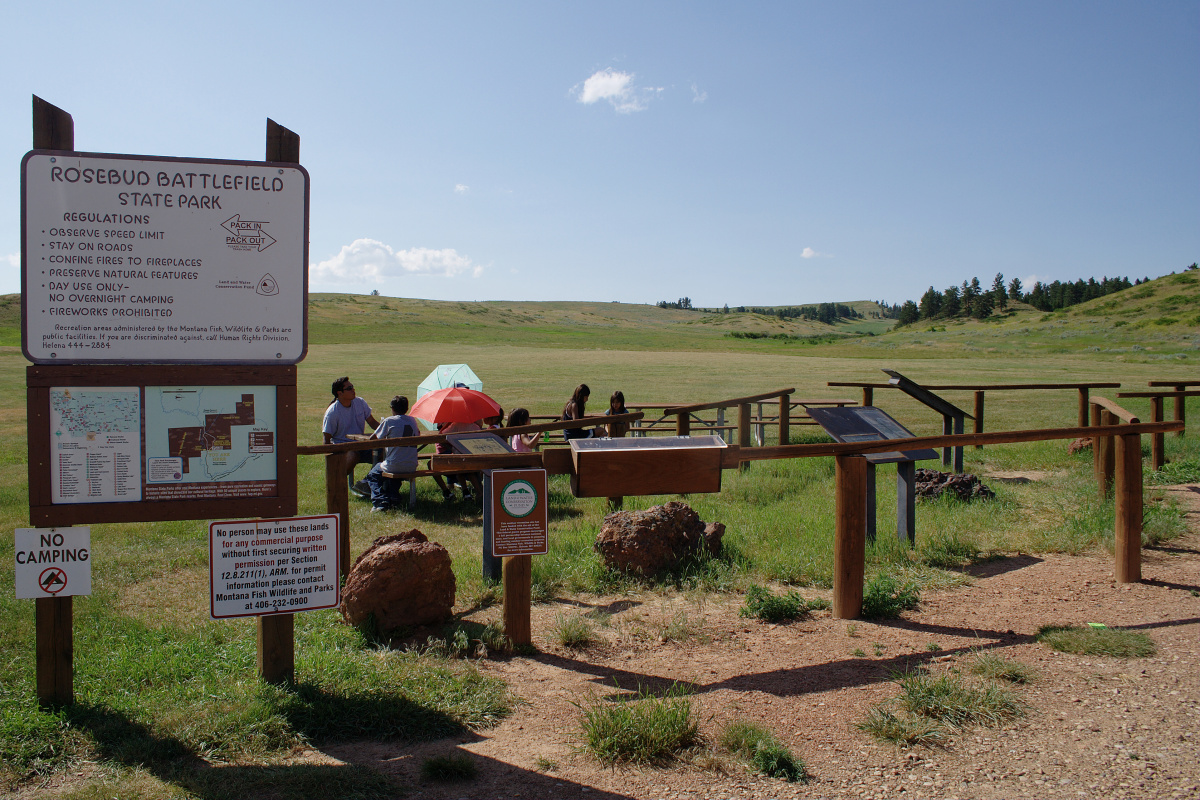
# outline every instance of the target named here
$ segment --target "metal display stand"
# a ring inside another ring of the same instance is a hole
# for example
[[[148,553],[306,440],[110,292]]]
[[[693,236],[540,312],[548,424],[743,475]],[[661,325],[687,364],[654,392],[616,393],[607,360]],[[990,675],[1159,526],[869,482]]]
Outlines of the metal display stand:
[[[876,534],[876,465],[883,463],[897,463],[897,536],[911,546],[915,543],[915,461],[937,458],[937,450],[924,449],[911,451],[866,454],[866,494],[865,522],[867,539],[874,541]],[[855,442],[910,438],[914,435],[879,408],[869,407],[808,408],[808,413],[831,437],[840,442]]]
[[[964,419],[974,417],[894,370],[884,368],[882,371],[889,376],[889,383],[943,416],[943,433],[947,435],[953,434],[960,435],[964,433]],[[951,462],[951,449],[953,449],[953,469],[956,474],[963,473],[963,446],[943,448],[942,459],[943,466],[949,466]]]

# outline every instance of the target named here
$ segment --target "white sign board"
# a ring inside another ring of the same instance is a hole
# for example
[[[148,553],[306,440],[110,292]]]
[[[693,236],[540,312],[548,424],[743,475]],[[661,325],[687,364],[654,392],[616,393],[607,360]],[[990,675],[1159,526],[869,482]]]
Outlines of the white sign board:
[[[15,588],[17,599],[29,599],[91,595],[90,527],[61,527],[57,528],[19,528],[15,530]]]
[[[211,618],[217,619],[299,612],[336,607],[340,602],[339,547],[339,516],[330,515],[264,520],[223,521],[210,523],[210,558]]]
[[[295,363],[303,359],[306,349],[309,176],[299,165],[43,151],[31,151],[22,160],[22,212],[23,352],[34,363]]]

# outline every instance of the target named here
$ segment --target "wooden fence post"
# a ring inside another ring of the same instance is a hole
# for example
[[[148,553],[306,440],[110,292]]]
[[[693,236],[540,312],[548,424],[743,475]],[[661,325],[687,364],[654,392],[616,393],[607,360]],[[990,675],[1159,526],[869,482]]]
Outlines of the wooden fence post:
[[[785,445],[790,443],[790,394],[785,394],[780,395],[779,400],[780,413],[779,422],[779,433],[778,444]]]
[[[1130,434],[1114,437],[1117,464],[1114,493],[1115,515],[1115,578],[1118,583],[1132,583],[1141,581],[1141,539],[1143,512],[1142,464],[1140,434]]]
[[[1093,474],[1099,488],[1099,493],[1102,500],[1106,495],[1106,490],[1103,484],[1104,480],[1102,466],[1103,458],[1101,450],[1101,440],[1098,429],[1102,423],[1102,410],[1099,405],[1091,406],[1091,427],[1098,430],[1092,434],[1091,439],[1093,458]]]
[[[681,413],[677,413],[676,432],[677,436],[690,436],[690,414],[685,412]]]
[[[1181,422],[1185,422],[1185,410],[1186,398],[1181,395],[1177,395],[1174,399],[1174,419]],[[1182,392],[1187,389],[1187,385],[1178,385],[1174,387],[1176,392]],[[1185,435],[1185,430],[1180,430],[1175,433],[1175,437],[1181,437]]]
[[[739,441],[740,447],[745,448],[751,447],[752,438],[751,423],[751,404],[747,402],[739,404]],[[743,472],[747,472],[750,468],[750,461],[742,461],[739,468]]]
[[[1089,423],[1089,389],[1081,386],[1078,390],[1078,427],[1087,427]],[[1091,424],[1098,424],[1094,422]]]
[[[326,477],[327,513],[335,513],[339,515],[339,534],[341,551],[340,558],[340,571],[343,582],[348,576],[350,565],[350,542],[349,505],[346,464],[347,460],[346,453],[337,452],[326,454]]]
[[[1101,497],[1106,499],[1114,484],[1115,458],[1114,436],[1108,435],[1102,437],[1101,464],[1102,473],[1101,492]],[[1103,425],[1112,426],[1118,424],[1118,419],[1115,414],[1104,408],[1101,415]]]
[[[527,645],[532,643],[530,614],[531,604],[531,570],[532,556],[510,556],[503,560],[503,613],[505,633],[514,645]]]
[[[984,433],[984,422],[985,392],[981,390],[974,391],[974,433]],[[976,444],[975,449],[983,449],[983,444]]]
[[[840,455],[835,457],[836,497],[835,509],[834,578],[833,617],[840,619],[857,619],[862,612],[866,527],[866,459],[860,456]]]
[[[1151,449],[1151,462],[1152,470],[1156,471],[1161,470],[1165,463],[1165,435],[1161,433],[1156,433],[1151,436],[1152,440]],[[1163,396],[1151,397],[1152,422],[1163,422],[1164,410],[1164,400]]]
[[[295,682],[295,666],[294,614],[276,614],[272,615],[260,615],[256,618],[257,648],[256,666],[260,678],[269,683],[282,684]],[[265,161],[299,164],[300,136],[294,132],[268,118],[266,124]],[[339,529],[341,565],[343,580],[348,573],[349,560],[348,488],[344,474],[340,481],[340,490],[344,508],[340,512]],[[337,454],[342,456],[343,465],[348,458],[347,454]]]
[[[73,597],[36,598],[35,605],[36,689],[40,705],[47,707],[70,704],[74,701],[73,690]],[[32,137],[34,149],[74,150],[73,119],[70,114],[34,95],[32,101]]]
[[[873,387],[862,387],[862,406],[867,407],[873,406]]]
[[[73,597],[35,598],[36,676],[36,689],[40,706],[47,708],[73,704]]]

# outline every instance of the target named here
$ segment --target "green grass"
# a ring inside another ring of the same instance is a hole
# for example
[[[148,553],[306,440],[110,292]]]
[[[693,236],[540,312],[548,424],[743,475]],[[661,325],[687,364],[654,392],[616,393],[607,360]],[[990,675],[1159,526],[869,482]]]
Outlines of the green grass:
[[[1009,659],[994,653],[975,652],[969,666],[971,673],[992,680],[1001,680],[1015,684],[1025,684],[1031,682],[1034,678],[1034,672],[1028,665]]]
[[[954,671],[935,676],[924,669],[896,675],[895,680],[901,690],[898,696],[871,707],[856,727],[879,739],[897,744],[930,746],[945,743],[955,731],[979,725],[994,726],[1025,714],[1025,707],[1016,694],[990,680],[973,683]]]
[[[502,631],[464,624],[442,631],[419,652],[393,653],[341,624],[332,611],[297,615],[297,685],[287,691],[262,685],[255,677],[253,623],[208,620],[206,521],[92,525],[94,596],[75,600],[75,660],[80,704],[57,713],[38,711],[33,698],[33,606],[13,598],[13,528],[28,525],[25,402],[16,391],[0,402],[0,526],[0,648],[0,792],[15,791],[88,760],[104,773],[84,790],[98,796],[208,797],[262,795],[265,780],[280,797],[300,796],[332,773],[283,765],[295,743],[360,737],[431,738],[489,726],[512,705],[503,686],[477,672],[465,658],[506,651]],[[794,386],[796,397],[858,397],[858,390],[827,387],[825,381],[882,381],[884,365],[926,383],[1120,380],[1126,388],[1143,388],[1148,380],[1194,375],[1200,348],[1200,320],[1187,312],[1200,288],[1193,275],[1178,275],[1094,303],[1048,316],[1022,308],[997,320],[919,326],[890,333],[864,326],[781,324],[769,317],[602,303],[457,303],[325,295],[313,296],[309,357],[298,368],[299,442],[315,445],[332,378],[350,372],[361,395],[379,409],[392,394],[409,394],[436,364],[466,361],[505,408],[523,404],[535,414],[558,414],[575,383],[587,379],[597,399],[621,388],[629,403],[705,401]],[[721,556],[698,558],[648,582],[605,571],[592,545],[606,511],[604,499],[574,499],[564,476],[550,479],[550,553],[532,562],[535,600],[592,592],[656,591],[743,592],[753,586],[826,587],[832,585],[835,514],[832,459],[756,461],[749,471],[725,470],[720,493],[685,497],[703,519],[728,525]],[[988,504],[924,503],[917,508],[917,550],[897,545],[894,533],[896,496],[889,466],[878,470],[877,541],[866,549],[868,575],[888,576],[867,593],[886,616],[927,590],[950,588],[967,580],[960,568],[996,552],[1104,552],[1114,538],[1111,502],[1096,499],[1089,454],[1067,457],[1063,441],[967,449],[966,470],[1041,469],[1044,477],[1024,485],[993,484],[1000,497]],[[481,578],[480,509],[469,504],[445,505],[431,481],[424,481],[414,511],[371,516],[366,503],[353,501],[350,514],[352,555],[379,536],[416,526],[453,555],[460,609],[496,603],[500,589]],[[1075,391],[987,392],[987,430],[1074,425]],[[18,351],[19,297],[0,298],[0,380],[22,386],[26,364]],[[1148,487],[1143,542],[1163,541],[1184,531],[1180,512]],[[875,402],[917,433],[939,433],[942,421],[894,391],[876,390]],[[299,514],[325,513],[324,466],[321,457],[299,457]],[[1168,468],[1149,480],[1185,480],[1200,461],[1200,435],[1167,436]],[[240,772],[218,771],[233,789],[226,790],[182,764],[197,756],[231,760]],[[376,773],[343,771],[346,796],[390,796]],[[736,331],[805,338],[831,333],[875,333],[818,344],[727,336]],[[689,617],[650,633],[666,642],[704,635]],[[646,508],[676,497],[625,497],[625,508]],[[824,440],[812,427],[792,426],[792,441]],[[1148,420],[1149,400],[1127,399],[1122,404]],[[971,393],[947,391],[947,400],[970,409]]]
[[[805,781],[808,777],[806,766],[803,761],[797,757],[770,731],[756,722],[736,719],[726,725],[719,738],[720,746],[732,754],[741,758],[761,773],[769,777],[779,778],[790,782]]]
[[[1125,659],[1147,657],[1156,654],[1156,644],[1147,634],[1120,628],[1099,628],[1072,626],[1051,626],[1042,626],[1036,634],[1036,640],[1056,650],[1079,655],[1099,655]]]
[[[603,764],[631,763],[659,765],[675,760],[701,743],[698,720],[686,687],[676,683],[660,697],[642,689],[630,698],[617,701],[594,697],[581,706],[580,730],[584,749]]]

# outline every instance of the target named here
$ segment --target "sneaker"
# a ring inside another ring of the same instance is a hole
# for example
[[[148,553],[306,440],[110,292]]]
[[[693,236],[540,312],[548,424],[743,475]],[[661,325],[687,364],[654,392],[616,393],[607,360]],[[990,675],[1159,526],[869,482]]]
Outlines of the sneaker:
[[[453,492],[449,490],[444,490],[443,495],[444,501],[448,502],[452,502],[454,498]]]
[[[474,499],[473,494],[470,488],[464,486],[463,490],[462,495],[464,501],[471,501]]]
[[[371,507],[371,513],[377,513],[386,512],[391,510],[391,506],[381,505],[376,505]]]

